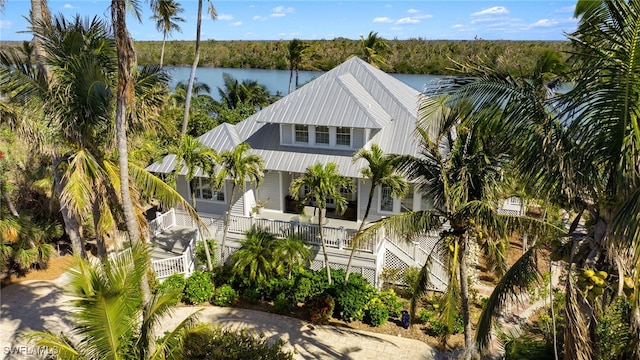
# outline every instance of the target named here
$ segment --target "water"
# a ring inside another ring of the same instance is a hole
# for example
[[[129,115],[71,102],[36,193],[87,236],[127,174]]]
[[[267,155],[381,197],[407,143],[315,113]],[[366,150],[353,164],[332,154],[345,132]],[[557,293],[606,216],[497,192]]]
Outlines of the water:
[[[199,67],[196,72],[197,81],[205,83],[211,87],[211,96],[219,100],[217,87],[223,87],[223,73],[228,73],[238,81],[242,81],[247,79],[254,80],[263,85],[273,94],[279,91],[283,96],[288,93],[290,70],[252,69]],[[428,84],[433,84],[443,77],[438,75],[396,74],[390,74],[403,82],[419,91],[423,91],[424,86]],[[181,81],[187,84],[190,73],[190,67],[164,67],[171,71],[172,79],[169,85],[171,89],[175,88],[176,84]],[[317,71],[299,71],[299,84],[302,85],[322,75],[325,72]],[[295,82],[295,73],[293,81]]]

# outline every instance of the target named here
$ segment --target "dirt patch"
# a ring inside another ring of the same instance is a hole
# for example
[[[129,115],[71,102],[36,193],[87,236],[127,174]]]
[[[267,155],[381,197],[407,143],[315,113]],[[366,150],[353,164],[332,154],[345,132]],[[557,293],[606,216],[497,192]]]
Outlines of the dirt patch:
[[[0,284],[3,287],[16,283],[31,280],[53,280],[59,277],[67,270],[71,267],[74,257],[70,255],[66,256],[51,258],[46,268],[42,269],[33,269],[24,274],[17,275],[13,273],[11,276],[3,278]]]

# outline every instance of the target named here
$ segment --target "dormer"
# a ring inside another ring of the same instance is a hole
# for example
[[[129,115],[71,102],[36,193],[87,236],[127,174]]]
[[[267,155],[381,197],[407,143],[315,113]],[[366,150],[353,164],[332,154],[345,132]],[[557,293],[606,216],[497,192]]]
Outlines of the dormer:
[[[358,149],[364,146],[365,143],[370,140],[373,133],[370,129],[347,127],[319,125],[289,124],[280,124],[280,145],[323,148],[327,148],[339,150],[352,149]]]

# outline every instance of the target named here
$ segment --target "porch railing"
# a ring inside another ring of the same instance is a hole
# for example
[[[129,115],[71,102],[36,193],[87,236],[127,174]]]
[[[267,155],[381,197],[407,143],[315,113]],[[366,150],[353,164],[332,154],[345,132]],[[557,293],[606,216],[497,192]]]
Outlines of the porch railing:
[[[321,241],[319,231],[319,226],[315,224],[309,224],[293,221],[288,221],[249,217],[231,214],[230,218],[229,229],[229,233],[242,234],[249,230],[253,226],[259,227],[278,237],[285,237],[291,234],[295,234],[299,236],[306,242],[312,245],[321,245]],[[350,249],[355,235],[355,230],[350,230],[340,227],[323,226],[323,236],[328,247],[343,249]],[[373,253],[377,246],[377,240],[375,236],[358,244],[357,250]]]
[[[160,234],[173,226],[175,226],[176,222],[175,210],[173,208],[168,211],[164,213],[160,214],[153,220],[149,222],[149,229],[153,237]]]

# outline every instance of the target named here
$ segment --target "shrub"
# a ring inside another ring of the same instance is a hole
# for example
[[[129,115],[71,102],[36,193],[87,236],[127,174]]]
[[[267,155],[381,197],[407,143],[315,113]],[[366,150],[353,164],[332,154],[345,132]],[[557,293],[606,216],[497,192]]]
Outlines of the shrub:
[[[204,247],[204,241],[197,241],[195,249],[196,257],[198,264],[207,264],[206,253]],[[215,259],[216,239],[207,239],[206,241],[209,246],[209,249],[212,263],[215,264]]]
[[[330,319],[331,318],[335,308],[335,303],[334,298],[330,295],[326,293],[322,293],[313,297],[313,298],[308,301],[306,305],[309,309],[310,319],[313,324],[328,324]]]
[[[350,282],[346,285],[336,287],[336,309],[340,314],[340,316],[343,320],[348,321],[362,320],[364,316],[364,307],[375,294],[375,290],[367,284],[363,286],[353,284]]]
[[[387,305],[382,302],[379,297],[375,297],[368,302],[365,308],[366,319],[368,323],[375,327],[383,325],[388,320],[389,314],[389,310]]]
[[[421,269],[417,267],[410,267],[405,269],[402,275],[402,281],[406,287],[406,291],[407,295],[412,296],[418,283]]]
[[[419,321],[426,324],[426,323],[430,322],[435,318],[435,314],[432,312],[428,310],[423,308],[424,309],[421,309],[417,316]]]
[[[285,342],[281,338],[272,343],[264,334],[249,331],[245,328],[237,331],[208,324],[201,324],[189,330],[188,330],[184,341],[182,358],[196,360],[221,360],[250,359],[273,360],[288,360],[293,359],[293,354],[284,350]]]
[[[274,302],[273,311],[278,314],[286,314],[290,312],[292,308],[292,304],[290,299],[288,299],[285,293],[280,293],[275,297]]]
[[[236,291],[229,284],[225,284],[215,290],[215,293],[213,297],[213,301],[214,305],[221,306],[231,306],[235,304],[238,299],[238,295]]]
[[[211,300],[214,290],[214,286],[211,277],[209,273],[204,273],[196,270],[186,281],[183,300],[187,303],[192,304],[200,304]]]
[[[301,277],[297,279],[296,284],[294,287],[292,297],[295,302],[305,302],[312,294],[312,283],[310,278],[305,277]]]
[[[174,291],[180,295],[176,297],[174,305],[178,303],[182,299],[186,284],[186,280],[183,274],[176,273],[168,277],[161,283],[157,287],[157,291],[164,291],[169,292]]]
[[[261,296],[259,291],[257,289],[251,288],[247,288],[242,291],[241,295],[243,300],[251,304],[257,304],[259,301]]]
[[[402,308],[407,305],[405,301],[400,301],[400,299],[393,289],[386,291],[380,292],[377,296],[388,309],[389,315],[396,317],[400,317]]]
[[[267,282],[265,286],[265,298],[269,300],[273,300],[279,295],[283,293],[287,295],[292,292],[293,292],[295,279],[288,279],[285,277],[271,277]]]

